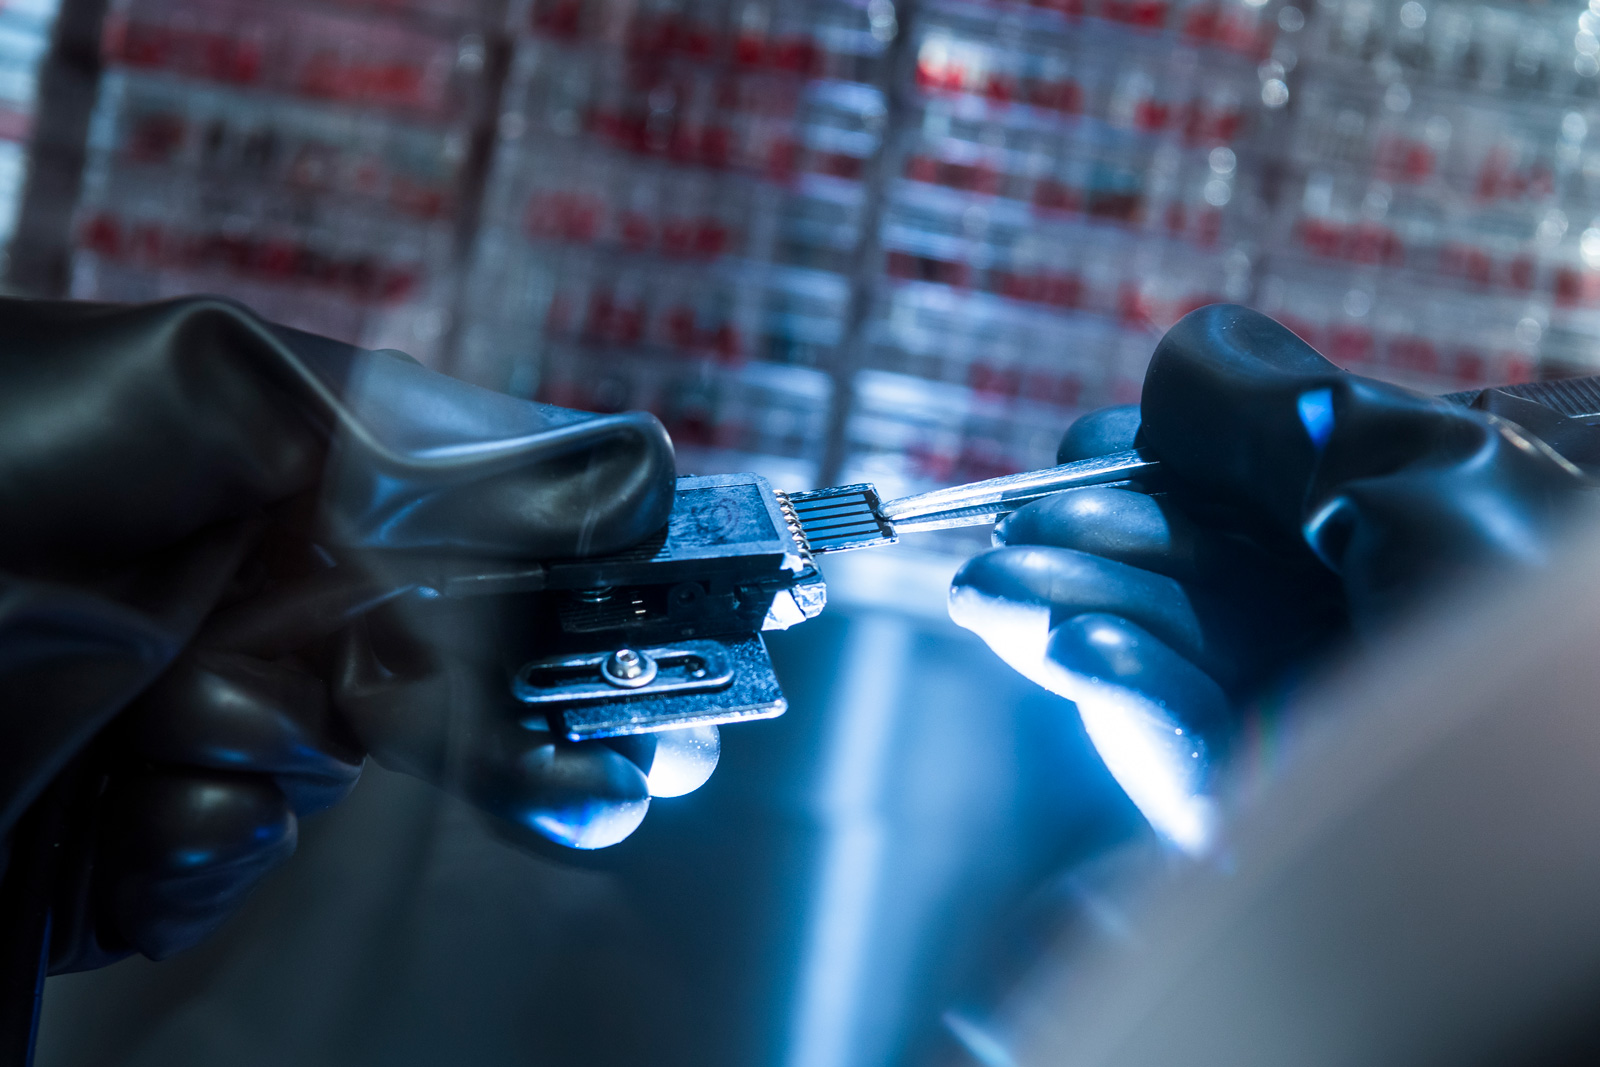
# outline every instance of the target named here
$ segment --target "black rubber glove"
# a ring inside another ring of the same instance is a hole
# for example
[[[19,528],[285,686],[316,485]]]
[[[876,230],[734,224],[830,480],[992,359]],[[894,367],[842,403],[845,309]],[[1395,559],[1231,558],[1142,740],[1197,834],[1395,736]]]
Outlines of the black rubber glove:
[[[1080,418],[1062,440],[1059,463],[1142,445],[1162,460],[1161,484],[1066,492],[1026,506],[996,527],[996,548],[964,564],[951,587],[950,612],[1021,673],[1076,703],[1088,732],[1113,773],[1161,834],[1187,849],[1202,848],[1210,834],[1212,777],[1252,706],[1270,700],[1353,631],[1370,633],[1425,593],[1490,566],[1535,566],[1544,559],[1560,515],[1586,479],[1555,447],[1587,463],[1598,445],[1594,431],[1505,394],[1489,394],[1500,415],[1466,409],[1342,372],[1275,320],[1241,307],[1215,304],[1184,317],[1159,343],[1146,376],[1141,408],[1110,408]]]
[[[493,624],[496,597],[441,615],[426,587],[397,578],[382,561],[434,554],[523,561],[616,552],[662,527],[671,504],[674,458],[665,430],[649,415],[590,416],[490,393],[431,372],[398,353],[371,352],[266,323],[235,304],[200,298],[134,308],[0,300],[0,693],[0,832],[8,832],[49,781],[87,750],[87,788],[55,910],[54,969],[89,967],[135,950],[161,959],[213,930],[258,878],[293,851],[298,818],[335,802],[353,786],[364,754],[459,790],[495,814],[573,846],[597,847],[627,836],[648,806],[650,759],[632,762],[605,744],[572,745],[515,725],[503,686],[494,688],[449,643]],[[709,774],[715,734],[669,740]]]

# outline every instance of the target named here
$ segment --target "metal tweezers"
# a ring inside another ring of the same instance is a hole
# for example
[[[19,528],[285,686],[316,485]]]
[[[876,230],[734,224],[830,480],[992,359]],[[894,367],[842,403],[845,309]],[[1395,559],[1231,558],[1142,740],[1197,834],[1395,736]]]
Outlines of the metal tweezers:
[[[900,534],[992,524],[1027,504],[1065,490],[1153,481],[1160,469],[1160,461],[1150,452],[1138,448],[1043,469],[1009,475],[882,502],[873,484],[863,483],[779,496],[814,554],[894,544]],[[1469,390],[1438,397],[1460,407],[1476,407],[1484,393],[1499,392],[1539,404],[1569,418],[1590,420],[1600,417],[1600,376]]]
[[[1159,461],[1144,451],[1136,449],[1038,470],[1003,476],[883,502],[872,483],[861,483],[782,495],[812,553],[835,552],[895,543],[900,534],[993,524],[1026,504],[1065,490],[1094,486],[1112,486],[1152,477],[1160,467]]]

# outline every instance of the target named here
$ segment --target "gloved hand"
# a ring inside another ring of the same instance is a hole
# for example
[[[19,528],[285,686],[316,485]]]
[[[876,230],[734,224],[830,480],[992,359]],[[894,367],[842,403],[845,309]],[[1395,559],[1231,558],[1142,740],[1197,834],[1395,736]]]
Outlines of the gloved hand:
[[[1076,703],[1087,732],[1110,769],[1158,832],[1186,849],[1201,849],[1210,834],[1215,771],[1247,718],[1353,633],[1370,634],[1424,594],[1489,566],[1535,566],[1544,559],[1560,514],[1586,482],[1577,466],[1600,459],[1596,431],[1504,393],[1487,393],[1494,413],[1470,410],[1341,371],[1275,320],[1241,307],[1215,304],[1184,317],[1160,341],[1146,375],[1141,406],[1100,410],[1076,421],[1062,440],[1058,463],[1143,446],[1162,461],[1160,484],[1070,491],[1030,504],[998,524],[995,548],[970,560],[956,575],[950,594],[950,613],[1022,674]]]
[[[136,950],[159,959],[198,940],[223,920],[254,882],[294,850],[298,818],[334,803],[354,786],[365,750],[385,764],[453,787],[497,816],[573,847],[603,847],[631,833],[648,807],[651,767],[680,748],[703,778],[715,761],[715,731],[647,743],[574,745],[515,724],[516,704],[481,668],[499,598],[449,604],[383,561],[437,555],[511,561],[608,554],[661,528],[672,503],[672,446],[659,422],[644,413],[597,417],[497,395],[435,374],[397,353],[371,352],[263,322],[235,304],[199,297],[136,308],[1,300],[0,307],[0,679],[0,833],[7,833],[54,777],[78,758],[91,794],[80,807],[54,909],[53,969],[83,969]]]

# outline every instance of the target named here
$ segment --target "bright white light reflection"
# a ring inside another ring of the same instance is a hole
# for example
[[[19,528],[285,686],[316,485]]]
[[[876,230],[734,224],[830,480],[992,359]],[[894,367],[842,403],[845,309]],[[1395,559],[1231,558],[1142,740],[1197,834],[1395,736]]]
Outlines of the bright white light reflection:
[[[1583,231],[1579,240],[1580,254],[1585,264],[1591,268],[1600,266],[1600,229],[1592,226]]]
[[[882,859],[884,833],[878,791],[887,763],[899,681],[911,660],[910,627],[902,620],[876,615],[863,617],[853,628],[852,643],[839,673],[819,802],[827,840],[811,913],[796,1005],[790,1028],[788,1067],[835,1067],[853,1061],[850,1052],[864,1001],[860,985]]]
[[[949,604],[950,616],[960,625],[978,634],[1003,661],[1028,679],[1076,704],[1085,729],[1111,773],[1158,834],[1186,852],[1197,855],[1209,845],[1215,822],[1214,804],[1202,789],[1207,761],[1177,719],[1164,708],[1121,688],[1063,670],[1046,658],[1050,617],[1048,607],[985,596],[968,587],[952,587]]]
[[[716,727],[699,725],[665,731],[657,735],[656,748],[647,778],[650,795],[659,799],[682,796],[701,788],[716,769],[720,754],[720,736]]]
[[[1008,600],[987,596],[968,586],[951,586],[948,608],[952,621],[980,636],[1001,660],[1028,679],[1047,688],[1053,688],[1043,669],[1045,651],[1049,637],[1050,609],[1045,605]]]
[[[1107,767],[1157,833],[1191,855],[1202,852],[1210,842],[1215,822],[1214,804],[1202,791],[1205,757],[1165,709],[1117,686],[1091,685],[1073,698],[1085,728]]]

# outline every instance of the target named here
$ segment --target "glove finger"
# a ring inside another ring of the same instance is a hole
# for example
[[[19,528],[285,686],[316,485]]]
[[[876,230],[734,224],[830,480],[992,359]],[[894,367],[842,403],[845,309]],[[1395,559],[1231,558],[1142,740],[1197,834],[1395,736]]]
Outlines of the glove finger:
[[[1019,510],[996,528],[996,540],[1008,545],[1032,544],[1075,550],[1172,578],[1181,584],[1210,644],[1203,665],[1232,692],[1251,688],[1345,627],[1344,602],[1338,578],[1308,554],[1288,558],[1242,537],[1195,524],[1174,500],[1117,488],[1085,488],[1046,498]]]
[[[124,944],[158,961],[200,941],[220,926],[261,878],[292,855],[297,841],[297,820],[286,797],[266,777],[197,771],[193,772],[125,772],[112,776],[105,793],[97,878],[102,918],[114,932],[103,941]]]
[[[187,765],[225,771],[271,774],[299,816],[326,809],[349,793],[359,777],[363,753],[330,709],[326,686],[319,678],[291,667],[232,652],[190,649],[119,718],[115,738],[129,754],[164,764]]]
[[[605,848],[622,841],[636,830],[649,810],[650,792],[647,776],[636,764],[606,745],[597,742],[571,743],[546,732],[505,724],[482,737],[465,759],[461,792],[483,810],[520,827],[532,829],[555,843],[582,850]]]
[[[1252,595],[1286,584],[1329,585],[1327,569],[1307,551],[1287,555],[1235,533],[1197,524],[1173,498],[1113,487],[1090,487],[1052,495],[1021,508],[996,526],[995,542],[1004,545],[1046,545],[1086,552],[1171,577],[1191,587],[1202,585],[1225,588],[1231,596]]]
[[[1071,424],[1059,443],[1056,462],[1060,464],[1133,449],[1141,424],[1141,412],[1138,404],[1102,408],[1085,414]]]
[[[1034,682],[1050,687],[1042,668],[1050,631],[1068,617],[1089,613],[1108,613],[1130,619],[1194,662],[1205,663],[1212,659],[1206,635],[1186,589],[1173,579],[1115,561],[1065,548],[1023,546],[995,548],[968,561],[956,574],[950,590],[949,609],[953,621],[981,636],[1004,661]]]
[[[570,743],[546,731],[526,728],[519,724],[522,710],[486,670],[437,668],[413,677],[388,671],[365,639],[365,625],[347,632],[341,644],[333,698],[341,715],[380,764],[447,788],[489,813],[566,846],[584,849],[604,848],[625,838],[639,826],[648,810],[650,792],[645,770],[601,742]]]
[[[1223,757],[1232,716],[1227,698],[1214,680],[1150,632],[1125,618],[1103,613],[1085,613],[1065,620],[1051,632],[1044,655],[1042,672],[1046,687],[1077,704],[1085,729],[1108,768],[1158,832],[1183,848],[1196,850],[1207,844],[1212,820],[1213,768]]]
[[[647,775],[651,797],[673,797],[685,795],[702,787],[716,769],[720,754],[720,735],[716,726],[694,726],[654,733],[607,739],[604,743],[623,754]]]
[[[1093,487],[1055,494],[1021,508],[997,525],[994,536],[996,544],[1051,546],[1085,552],[1186,582],[1233,574],[1254,564],[1260,553],[1249,554],[1235,539],[1196,526],[1173,502],[1128,489]]]
[[[664,526],[674,495],[672,442],[657,419],[641,412],[599,417],[525,401],[441,375],[393,352],[375,352],[266,322],[239,305],[208,296],[123,308],[40,301],[8,301],[3,307],[15,387],[0,397],[0,422],[20,429],[0,442],[0,504],[10,520],[0,530],[0,556],[28,560],[105,559],[109,547],[122,559],[135,559],[215,523],[323,484],[322,523],[339,542],[376,547],[425,548],[534,559],[610,552],[630,545]],[[151,470],[185,488],[182,508],[149,489]],[[104,516],[118,516],[117,537],[106,538]]]

